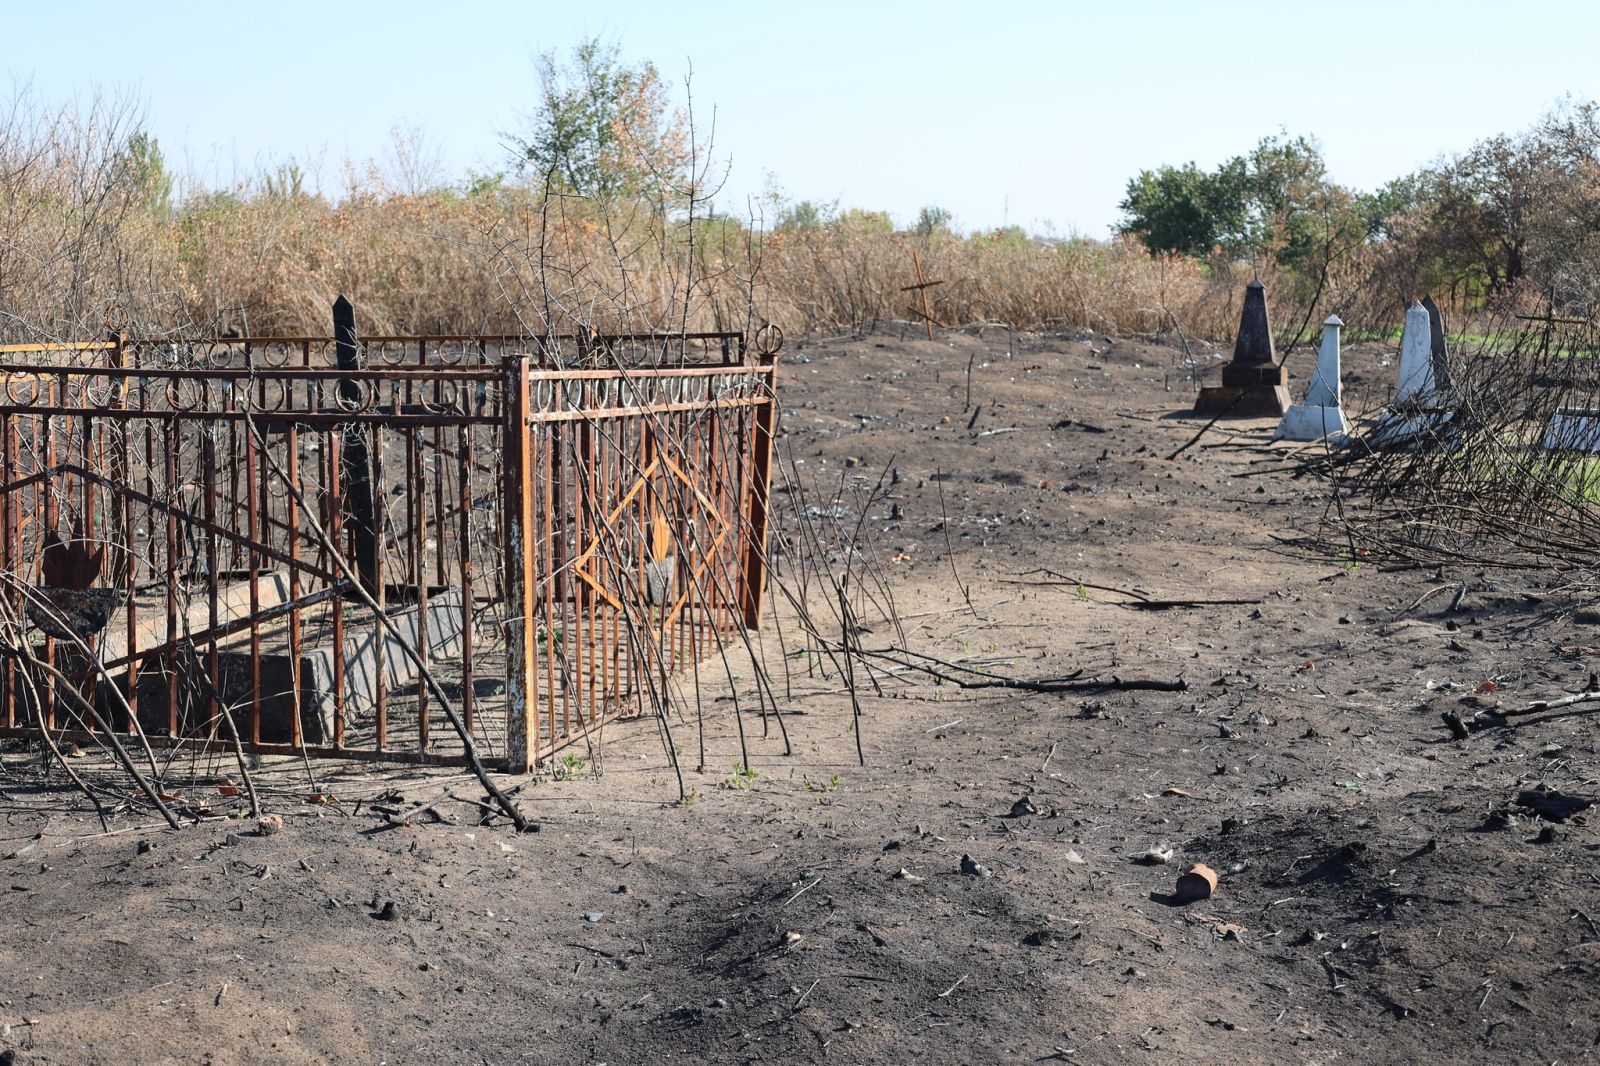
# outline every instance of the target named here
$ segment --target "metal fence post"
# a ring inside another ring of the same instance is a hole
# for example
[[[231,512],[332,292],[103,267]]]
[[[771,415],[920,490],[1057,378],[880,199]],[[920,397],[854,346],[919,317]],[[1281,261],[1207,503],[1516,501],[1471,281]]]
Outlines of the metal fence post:
[[[532,484],[532,450],[527,419],[530,399],[528,356],[509,356],[505,367],[506,395],[503,445],[506,459],[502,497],[505,510],[505,566],[507,664],[506,668],[507,768],[512,773],[528,773],[538,750],[537,677],[534,596],[536,586]]]
[[[765,401],[756,408],[751,438],[748,523],[740,585],[741,608],[744,627],[758,630],[766,578],[769,517],[769,496],[773,441],[778,410],[775,386],[776,378],[775,355],[763,354],[760,361],[765,369]]]
[[[342,433],[342,480],[350,529],[355,541],[355,562],[359,577],[370,593],[382,603],[383,590],[379,575],[380,540],[372,475],[372,456],[363,428],[353,421]],[[362,370],[363,362],[357,340],[354,309],[350,301],[341,294],[333,305],[333,324],[337,367],[342,370]],[[366,408],[369,403],[371,382],[343,377],[338,383],[340,407],[353,412]]]

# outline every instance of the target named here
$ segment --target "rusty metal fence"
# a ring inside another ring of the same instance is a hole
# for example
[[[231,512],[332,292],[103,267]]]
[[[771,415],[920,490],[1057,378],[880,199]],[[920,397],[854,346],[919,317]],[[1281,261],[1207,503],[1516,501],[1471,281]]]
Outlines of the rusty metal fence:
[[[466,747],[433,693],[446,694],[484,762],[519,771],[617,716],[661,707],[671,678],[720,646],[737,627],[758,624],[765,569],[768,481],[775,408],[773,355],[750,356],[743,335],[361,338],[338,332],[335,338],[218,338],[202,342],[0,346],[0,598],[0,735],[94,736],[108,730],[168,746],[447,764],[466,762]]]

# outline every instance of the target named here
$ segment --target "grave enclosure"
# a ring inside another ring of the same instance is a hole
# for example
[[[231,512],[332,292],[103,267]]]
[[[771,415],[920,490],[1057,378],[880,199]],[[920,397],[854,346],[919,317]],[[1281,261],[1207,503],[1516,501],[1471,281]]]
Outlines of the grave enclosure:
[[[601,336],[355,337],[353,309],[336,303],[333,336],[0,346],[0,592],[8,655],[0,666],[0,735],[142,733],[153,743],[325,757],[461,764],[469,755],[418,663],[438,682],[487,764],[518,773],[613,718],[659,706],[670,676],[761,619],[777,349],[752,353],[741,333]]]

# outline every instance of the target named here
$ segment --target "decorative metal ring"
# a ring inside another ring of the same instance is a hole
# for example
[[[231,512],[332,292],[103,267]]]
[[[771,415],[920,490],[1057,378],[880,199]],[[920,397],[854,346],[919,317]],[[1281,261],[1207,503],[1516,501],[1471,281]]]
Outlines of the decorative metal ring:
[[[437,383],[437,387],[440,397],[437,401],[430,400],[426,394],[428,390],[424,387],[420,396],[420,404],[425,411],[436,414],[449,413],[455,409],[457,400],[459,396],[459,388],[456,382],[452,380],[444,380]]]
[[[368,353],[376,356],[376,361],[386,366],[397,367],[404,364],[408,354],[403,348],[384,346],[376,349],[375,353],[369,348]]]
[[[15,387],[17,383],[17,377],[6,377],[6,390],[7,398],[13,406],[30,406],[36,403],[39,391],[38,379],[31,377],[27,378],[29,389],[28,399],[24,400],[18,398]]]
[[[281,411],[286,408],[288,401],[288,386],[283,380],[276,378],[263,378],[259,380],[262,399],[258,405],[261,410]],[[276,387],[275,399],[272,387]]]
[[[360,396],[354,401],[347,400],[343,395],[342,381],[334,390],[334,402],[341,410],[347,413],[359,413],[368,410],[372,405],[375,399],[375,391],[371,382],[364,379],[354,379],[353,383],[360,389]]]
[[[198,388],[192,379],[184,378],[175,378],[168,381],[166,388],[166,398],[171,409],[178,412],[190,412],[198,409],[201,402]]]
[[[280,345],[273,345],[262,349],[263,364],[271,368],[284,368],[289,366],[292,357],[290,349],[286,346]],[[279,353],[275,358],[272,353]]]
[[[755,338],[757,353],[767,357],[775,356],[782,349],[784,342],[784,335],[782,329],[773,323],[768,323],[757,331]]]
[[[449,349],[442,348],[434,350],[440,366],[453,367],[460,366],[466,355],[465,348],[457,348]]]
[[[115,385],[111,380],[105,380],[103,387],[103,392],[97,392],[93,383],[93,379],[87,379],[83,386],[86,405],[100,408],[109,408],[115,395]]]

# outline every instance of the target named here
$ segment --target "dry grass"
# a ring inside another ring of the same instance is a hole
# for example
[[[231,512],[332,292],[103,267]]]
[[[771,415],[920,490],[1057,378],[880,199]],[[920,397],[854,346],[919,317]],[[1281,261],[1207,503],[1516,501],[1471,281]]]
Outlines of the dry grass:
[[[116,104],[49,113],[16,105],[0,118],[0,332],[8,340],[97,336],[113,325],[140,335],[209,334],[231,329],[255,335],[326,334],[330,302],[341,291],[356,301],[364,333],[538,331],[582,325],[603,329],[751,328],[772,320],[790,333],[868,327],[915,316],[913,253],[928,278],[944,282],[930,291],[934,317],[943,324],[1006,323],[1016,328],[1085,327],[1112,333],[1182,332],[1186,337],[1224,341],[1233,334],[1244,266],[1149,255],[1134,241],[1034,240],[1015,230],[961,237],[942,231],[920,236],[894,231],[880,215],[852,211],[814,226],[766,232],[726,219],[688,218],[683,197],[663,208],[645,203],[597,203],[522,186],[405,194],[368,177],[335,200],[305,192],[286,170],[174,203],[162,178],[139,166],[135,116]],[[1291,333],[1301,317],[1284,281],[1280,327]],[[1397,316],[1382,300],[1374,317]]]

